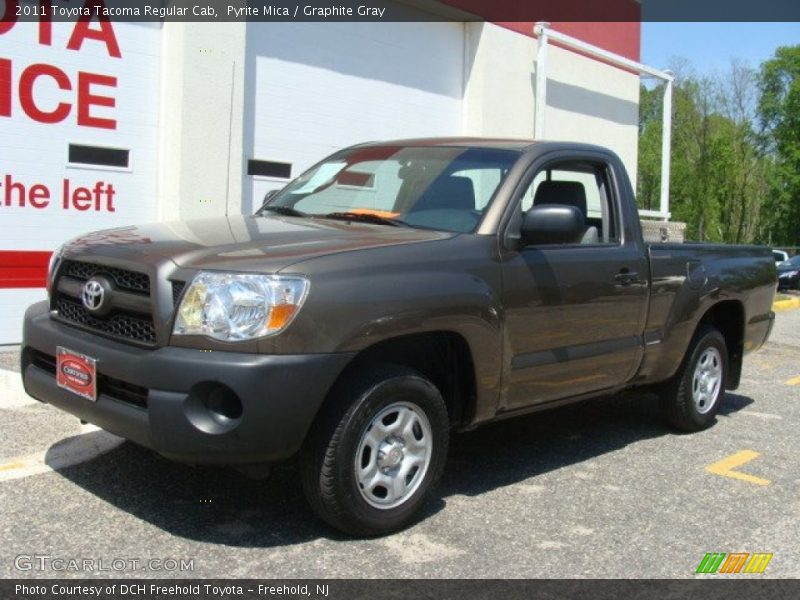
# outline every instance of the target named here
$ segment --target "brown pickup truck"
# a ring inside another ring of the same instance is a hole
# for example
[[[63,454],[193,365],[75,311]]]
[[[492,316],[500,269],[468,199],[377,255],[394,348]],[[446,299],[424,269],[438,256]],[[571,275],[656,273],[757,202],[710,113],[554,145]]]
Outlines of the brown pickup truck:
[[[49,274],[49,300],[30,307],[25,317],[22,369],[26,390],[34,397],[171,458],[193,464],[230,464],[248,473],[297,455],[304,487],[313,509],[331,525],[354,535],[375,535],[402,528],[414,519],[445,468],[449,434],[508,417],[635,388],[656,389],[668,423],[686,431],[711,426],[726,390],[738,387],[744,353],[761,347],[770,333],[777,272],[769,249],[759,247],[644,243],[631,184],[618,157],[604,148],[580,144],[479,139],[424,139],[358,145],[333,154],[269,198],[257,214],[123,228],[85,235],[56,252]]]

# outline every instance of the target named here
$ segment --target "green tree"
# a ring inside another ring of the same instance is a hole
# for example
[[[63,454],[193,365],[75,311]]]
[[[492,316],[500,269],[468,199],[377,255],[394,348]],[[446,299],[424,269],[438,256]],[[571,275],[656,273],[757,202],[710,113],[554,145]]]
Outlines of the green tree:
[[[674,65],[673,101],[670,194],[671,219],[687,223],[687,238],[702,241],[715,241],[733,243],[749,243],[762,238],[768,227],[762,210],[769,195],[769,178],[772,172],[770,159],[765,158],[755,127],[759,90],[757,73],[740,63],[733,62],[729,71],[723,75],[697,77],[686,61]],[[638,191],[640,207],[652,208],[656,205],[660,186],[661,118],[662,86],[650,90],[643,88],[641,93]]]
[[[764,150],[771,158],[769,195],[767,205],[769,224],[761,234],[762,240],[777,245],[800,245],[800,45],[779,47],[772,58],[762,64],[760,72],[760,98],[758,104],[759,121],[762,127],[761,143]]]
[[[758,237],[762,209],[768,195],[766,159],[759,146],[759,137],[755,129],[757,118],[756,111],[759,93],[757,72],[738,61],[733,61],[729,71],[724,78],[719,78],[716,105],[720,118],[717,129],[719,142],[724,146],[720,151],[727,157],[726,171],[718,173],[719,190],[722,194],[720,198],[721,240],[733,243],[751,243]]]
[[[718,197],[714,193],[716,185],[711,175],[720,169],[713,162],[719,162],[720,156],[714,129],[712,84],[709,79],[699,79],[690,74],[686,74],[674,84],[673,100],[672,165],[670,185],[671,193],[671,210],[674,220],[685,221],[687,225],[687,237],[701,241],[718,241],[719,223]]]
[[[643,209],[656,210],[659,206],[661,176],[660,178],[662,130],[661,122],[663,95],[663,86],[659,86],[651,90],[641,85],[640,96],[640,107],[638,161],[637,194],[638,206]]]

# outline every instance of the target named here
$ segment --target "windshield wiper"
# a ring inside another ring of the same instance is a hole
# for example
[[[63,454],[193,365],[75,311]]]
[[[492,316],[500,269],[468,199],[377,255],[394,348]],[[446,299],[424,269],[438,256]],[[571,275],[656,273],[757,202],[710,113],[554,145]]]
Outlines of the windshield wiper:
[[[370,213],[346,212],[333,212],[324,215],[322,218],[353,221],[359,221],[363,222],[388,225],[397,227],[404,226],[411,226],[407,223],[399,219],[384,217]]]
[[[267,211],[286,216],[303,217],[308,217],[308,214],[290,207],[275,205],[268,205],[263,207],[259,210],[259,214]]]

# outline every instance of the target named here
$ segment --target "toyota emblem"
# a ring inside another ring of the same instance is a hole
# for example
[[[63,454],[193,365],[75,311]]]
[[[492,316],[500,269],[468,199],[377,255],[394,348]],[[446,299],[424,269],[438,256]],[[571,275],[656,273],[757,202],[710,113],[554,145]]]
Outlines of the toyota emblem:
[[[81,296],[83,305],[91,312],[96,312],[100,310],[103,304],[105,297],[105,290],[101,283],[95,279],[89,279],[83,286]]]

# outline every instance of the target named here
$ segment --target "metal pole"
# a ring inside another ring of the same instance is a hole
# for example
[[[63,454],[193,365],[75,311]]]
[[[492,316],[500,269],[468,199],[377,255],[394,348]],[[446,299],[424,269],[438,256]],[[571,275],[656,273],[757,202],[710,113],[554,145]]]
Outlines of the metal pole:
[[[547,74],[546,65],[547,59],[548,37],[550,24],[546,22],[537,22],[534,27],[534,33],[538,38],[538,44],[536,60],[536,76],[534,126],[534,139],[538,140],[545,139],[545,117],[547,90]]]
[[[577,49],[588,55],[600,58],[606,61],[638,72],[644,74],[663,79],[667,78],[666,72],[632,60],[565,34],[553,29],[548,29],[547,34],[549,40],[554,41],[569,47]],[[537,23],[537,29],[542,23]]]
[[[658,211],[652,210],[641,210],[639,215],[662,219],[666,221],[670,219],[669,204],[670,152],[671,136],[671,107],[674,76],[671,72],[657,69],[616,54],[550,28],[549,23],[539,21],[534,27],[534,33],[538,38],[538,47],[536,59],[536,90],[534,120],[534,139],[545,139],[545,119],[547,76],[546,63],[548,44],[552,41],[569,48],[575,49],[585,54],[642,74],[655,77],[665,82],[663,113],[661,181],[660,207]]]
[[[660,205],[660,212],[664,221],[668,221],[670,217],[669,207],[670,173],[671,165],[670,161],[671,147],[672,98],[673,86],[673,74],[666,70],[668,77],[665,81],[664,85],[662,127],[662,147]]]

